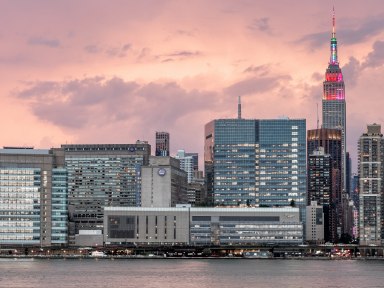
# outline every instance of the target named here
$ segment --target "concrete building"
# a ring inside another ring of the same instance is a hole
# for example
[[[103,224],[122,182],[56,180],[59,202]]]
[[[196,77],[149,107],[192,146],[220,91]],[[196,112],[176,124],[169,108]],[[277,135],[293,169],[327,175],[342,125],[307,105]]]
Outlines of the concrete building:
[[[188,204],[190,204],[194,207],[199,207],[197,206],[205,205],[206,201],[206,196],[205,185],[201,183],[194,182],[188,184],[187,192],[188,198]]]
[[[311,201],[310,205],[306,207],[306,235],[305,240],[310,243],[316,244],[320,244],[325,242],[324,234],[324,220],[323,205],[319,205],[318,206],[317,201]]]
[[[305,220],[306,192],[306,120],[279,119],[267,120],[250,120],[237,118],[239,119],[220,119],[209,122],[205,127],[205,170],[208,196],[211,196],[214,206],[249,206],[268,207],[289,206],[292,200],[300,208],[302,220]]]
[[[369,244],[380,245],[383,238],[383,199],[384,187],[383,183],[384,175],[384,143],[383,136],[381,132],[381,126],[377,124],[367,125],[367,132],[361,135],[358,142],[358,165],[359,187],[359,230],[360,244],[363,245],[370,245]]]
[[[188,203],[187,194],[187,174],[184,170],[180,169],[180,161],[174,158],[163,156],[151,156],[149,159],[149,165],[141,167],[142,186],[141,195],[142,207],[174,207],[178,204],[184,204]]]
[[[5,245],[40,246],[49,246],[66,245],[68,241],[68,236],[67,225],[68,221],[67,212],[67,180],[66,170],[64,169],[63,154],[58,151],[34,149],[29,147],[5,147],[5,149],[0,149],[0,244]]]
[[[126,243],[171,245],[176,244],[201,245],[239,245],[254,244],[293,245],[302,244],[303,238],[303,227],[299,219],[299,208],[193,208],[188,207],[182,208],[162,208],[106,207],[104,213],[104,241],[107,245]]]
[[[148,143],[139,141],[135,144],[94,144],[62,145],[60,149],[64,153],[65,167],[67,171],[68,191],[69,231],[69,245],[76,245],[76,235],[80,234],[84,235],[88,233],[95,234],[103,230],[103,210],[105,206],[141,206],[141,167],[148,164],[151,149]],[[85,232],[82,230],[92,230]]]

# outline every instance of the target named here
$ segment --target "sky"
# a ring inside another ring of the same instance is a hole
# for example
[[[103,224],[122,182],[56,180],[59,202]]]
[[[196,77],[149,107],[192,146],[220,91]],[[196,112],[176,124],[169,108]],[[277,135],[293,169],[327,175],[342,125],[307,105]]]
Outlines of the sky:
[[[307,129],[317,128],[317,113],[321,121],[321,104],[324,76],[329,61],[333,6],[336,14],[336,32],[339,60],[344,75],[347,109],[347,151],[350,151],[355,173],[357,160],[356,155],[358,137],[366,130],[366,124],[384,123],[382,109],[384,102],[384,7],[381,0],[280,0],[272,1],[250,0],[142,0],[138,1],[124,0],[0,0],[0,89],[1,105],[0,146],[33,146],[37,148],[57,147],[63,144],[134,143],[138,140],[149,141],[154,153],[155,131],[170,132],[171,154],[175,155],[178,149],[199,153],[203,157],[204,125],[214,119],[237,117],[237,98],[241,95],[243,119],[274,119],[282,116],[307,120]]]

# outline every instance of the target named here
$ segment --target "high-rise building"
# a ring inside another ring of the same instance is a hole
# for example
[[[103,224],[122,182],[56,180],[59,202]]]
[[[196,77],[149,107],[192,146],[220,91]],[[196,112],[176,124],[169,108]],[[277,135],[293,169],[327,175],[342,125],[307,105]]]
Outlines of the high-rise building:
[[[67,228],[68,224],[67,195],[67,176],[63,160],[63,155],[52,150],[35,149],[26,147],[6,147],[0,150],[0,244],[31,246],[49,246],[66,245],[68,242],[68,233]]]
[[[191,183],[193,178],[194,170],[194,160],[192,156],[187,156],[187,152],[186,154],[184,150],[178,150],[177,154],[176,154],[175,158],[179,160],[180,164],[180,169],[184,170],[187,174],[187,177],[188,183]]]
[[[209,122],[205,127],[205,168],[208,196],[212,194],[212,199],[215,206],[248,206],[271,207],[295,205],[301,208],[302,217],[305,215],[306,197],[306,120],[294,120],[288,119],[260,120],[234,119],[220,119]]]
[[[332,182],[332,157],[328,154],[324,154],[324,148],[320,147],[308,156],[308,194],[307,198],[309,207],[313,202],[322,207],[322,214],[324,211],[324,223],[322,223],[324,229],[323,236],[326,242],[334,242],[336,240],[336,225],[335,212],[332,196],[333,187]],[[306,216],[310,218],[310,215]]]
[[[312,129],[307,131],[307,154],[308,156],[318,149],[320,147],[324,148],[324,153],[330,155],[332,159],[332,167],[336,169],[341,170],[341,166],[342,150],[341,148],[342,138],[341,130],[337,129],[331,129],[321,128],[319,129]],[[340,193],[339,197],[341,197],[341,190]]]
[[[333,24],[332,35],[330,43],[330,59],[328,67],[325,74],[325,80],[323,83],[322,115],[323,124],[322,128],[332,128],[341,130],[341,171],[342,191],[346,189],[346,111],[345,92],[345,88],[342,71],[339,65],[337,50],[337,42],[335,30],[335,15],[333,15]]]
[[[141,206],[141,167],[148,164],[151,151],[149,143],[137,141],[137,144],[102,144],[62,145],[59,149],[63,150],[68,180],[69,229],[69,244],[76,245],[75,236],[82,231],[102,231],[103,225],[103,210],[105,206]]]
[[[342,137],[341,129],[334,129],[321,128],[317,129],[308,130],[307,135],[307,144],[308,162],[310,159],[312,154],[320,148],[324,151],[324,154],[330,155],[331,163],[331,172],[330,176],[332,179],[331,183],[332,183],[330,195],[329,206],[324,207],[325,221],[325,235],[326,241],[334,242],[341,236],[343,215],[342,210],[342,194],[341,185],[342,181],[341,179]],[[312,166],[308,165],[308,176],[311,172]]]
[[[150,156],[148,165],[142,167],[142,207],[176,207],[177,204],[184,204],[188,203],[187,190],[187,174],[184,170],[180,169],[180,162],[176,158],[161,156]]]
[[[359,230],[360,244],[363,245],[370,245],[369,244],[380,245],[383,238],[384,229],[383,228],[383,201],[384,185],[383,181],[384,177],[384,140],[381,131],[381,126],[377,124],[372,124],[367,126],[367,132],[362,134],[359,139],[358,146],[358,163],[359,185]]]
[[[167,132],[156,132],[156,145],[155,156],[170,156],[170,134]]]
[[[199,171],[199,162],[198,164],[199,160],[198,153],[192,152],[185,152],[185,156],[191,156],[193,161],[193,171]]]

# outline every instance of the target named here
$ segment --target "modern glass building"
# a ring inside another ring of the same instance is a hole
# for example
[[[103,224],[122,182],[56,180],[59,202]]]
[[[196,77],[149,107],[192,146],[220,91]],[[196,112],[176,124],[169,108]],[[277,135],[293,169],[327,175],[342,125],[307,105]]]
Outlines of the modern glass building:
[[[365,245],[373,244],[374,245],[381,245],[384,234],[383,223],[383,202],[384,184],[383,186],[384,172],[384,140],[381,131],[381,126],[377,124],[373,124],[367,126],[367,132],[361,135],[358,144],[358,159],[359,199],[359,230],[360,244]]]
[[[43,246],[49,246],[66,243],[67,225],[66,187],[65,183],[53,176],[55,169],[64,175],[64,182],[66,171],[62,168],[58,168],[63,162],[57,154],[52,150],[43,150],[33,149],[29,147],[9,147],[5,149],[0,149],[0,244],[8,245]],[[60,197],[60,203],[57,202]]]
[[[147,165],[150,153],[150,144],[141,142],[136,144],[115,144],[73,145],[62,145],[65,157],[65,167],[67,171],[68,187],[69,232],[69,244],[74,244],[75,235],[81,230],[103,230],[103,210],[105,206],[118,206],[122,207],[137,206],[141,206],[141,166]]]
[[[51,236],[53,244],[60,244],[64,245],[68,244],[68,201],[67,170],[64,168],[54,168],[52,171],[52,192],[51,196],[52,218],[52,234]]]
[[[251,120],[239,119],[221,119],[212,121],[206,125],[206,134],[205,159],[208,195],[212,195],[214,206],[241,206],[274,207],[294,205],[300,207],[302,219],[305,220],[306,192],[306,124],[304,119],[296,120],[289,119],[259,120]]]
[[[7,244],[41,245],[41,227],[40,223],[41,205],[41,168],[10,168],[0,168],[0,179],[1,183],[0,190],[0,243]]]

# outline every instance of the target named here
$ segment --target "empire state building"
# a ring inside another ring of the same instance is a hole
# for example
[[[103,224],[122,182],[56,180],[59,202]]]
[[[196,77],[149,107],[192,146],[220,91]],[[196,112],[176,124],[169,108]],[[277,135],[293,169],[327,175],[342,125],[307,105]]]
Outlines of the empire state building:
[[[325,80],[323,83],[322,115],[323,123],[323,128],[327,128],[340,129],[342,134],[341,145],[341,179],[341,187],[345,192],[346,182],[346,111],[345,92],[345,88],[342,71],[339,66],[337,50],[337,42],[335,30],[335,14],[333,14],[332,25],[333,23],[332,36],[330,46],[330,59],[328,67],[325,74]]]

